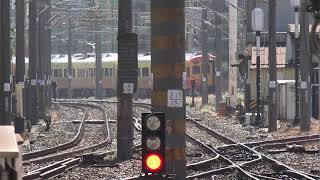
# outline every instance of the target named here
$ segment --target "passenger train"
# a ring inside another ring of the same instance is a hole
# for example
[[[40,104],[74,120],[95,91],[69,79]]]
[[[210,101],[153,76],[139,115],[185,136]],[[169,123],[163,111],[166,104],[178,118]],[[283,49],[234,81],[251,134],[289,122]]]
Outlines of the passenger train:
[[[95,54],[89,54],[87,58],[84,58],[82,54],[76,54],[72,56],[72,74],[71,89],[73,97],[84,97],[93,96],[95,92],[95,88],[96,80],[95,75],[96,71],[95,62]],[[116,95],[117,81],[117,67],[118,55],[115,53],[102,54],[102,64],[103,80],[102,82],[105,96],[112,96]],[[64,54],[56,54],[51,57],[52,78],[57,84],[58,97],[63,97],[67,96],[68,82],[67,68],[68,64],[68,57]],[[138,81],[137,96],[142,97],[150,96],[152,88],[152,84],[151,61],[151,54],[138,54]],[[202,69],[201,67],[202,55],[192,54],[186,54],[186,71],[187,77],[186,81],[188,91],[191,91],[191,81],[195,79],[195,89],[200,92],[201,82],[201,73]],[[215,59],[215,56],[210,54],[208,57],[208,85],[210,90],[212,90],[214,85],[213,78],[213,63]],[[26,65],[26,72],[28,72],[28,65]]]

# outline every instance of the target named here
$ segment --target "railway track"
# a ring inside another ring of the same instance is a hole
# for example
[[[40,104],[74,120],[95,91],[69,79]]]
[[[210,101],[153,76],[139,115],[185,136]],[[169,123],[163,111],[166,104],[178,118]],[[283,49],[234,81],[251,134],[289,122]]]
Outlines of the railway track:
[[[75,167],[82,163],[83,158],[92,156],[95,153],[86,153],[84,152],[92,151],[96,150],[111,142],[110,137],[109,123],[115,123],[116,121],[109,120],[104,110],[101,106],[94,105],[88,103],[94,103],[101,104],[99,103],[114,104],[118,102],[100,101],[86,101],[64,100],[59,102],[60,105],[70,106],[82,108],[84,107],[95,108],[99,109],[100,111],[104,113],[104,120],[108,126],[108,137],[101,143],[91,146],[64,152],[59,151],[67,150],[74,147],[78,144],[83,136],[85,123],[89,116],[87,112],[86,112],[81,121],[77,135],[72,139],[77,139],[77,143],[73,141],[50,148],[35,152],[31,152],[24,155],[25,160],[24,165],[35,163],[44,163],[52,161],[58,161],[32,171],[27,173],[23,178],[24,180],[33,179],[45,179],[54,177],[59,175],[70,169]],[[141,131],[141,120],[138,118],[134,118],[134,126],[137,131]],[[150,105],[142,103],[135,103],[134,106],[144,108],[150,109]],[[105,153],[101,154],[103,156],[113,154],[117,151],[110,151]],[[138,144],[140,143],[136,143],[135,149],[142,147]],[[82,136],[78,136],[79,133]]]
[[[196,127],[208,134],[206,136],[209,140],[211,136],[215,139],[219,139],[219,142],[225,142],[225,145],[218,147],[212,148],[212,150],[226,161],[230,162],[231,165],[223,168],[198,173],[194,175],[186,177],[187,179],[202,178],[210,178],[213,176],[221,176],[224,172],[228,177],[228,173],[236,174],[237,178],[250,179],[315,179],[314,177],[304,174],[265,155],[258,152],[254,149],[246,145],[237,143],[231,139],[224,136],[207,127],[202,125],[189,117],[188,122],[191,123],[196,124]],[[203,140],[197,140],[200,142]],[[265,142],[264,144],[269,144]]]
[[[69,169],[78,165],[79,165],[81,158],[75,158],[76,155],[79,155],[89,151],[93,151],[103,147],[111,143],[109,124],[107,115],[105,111],[102,107],[95,105],[91,104],[73,103],[67,102],[69,103],[62,103],[63,105],[80,107],[85,107],[89,108],[98,109],[102,114],[105,121],[106,136],[103,140],[98,143],[84,147],[76,148],[75,145],[79,144],[83,137],[85,129],[85,123],[84,123],[88,116],[87,111],[84,115],[76,136],[74,137],[72,141],[50,148],[30,153],[24,154],[24,158],[23,165],[34,164],[38,164],[47,163],[51,161],[59,161],[27,173],[23,177],[24,180],[33,179],[45,179],[56,176]]]

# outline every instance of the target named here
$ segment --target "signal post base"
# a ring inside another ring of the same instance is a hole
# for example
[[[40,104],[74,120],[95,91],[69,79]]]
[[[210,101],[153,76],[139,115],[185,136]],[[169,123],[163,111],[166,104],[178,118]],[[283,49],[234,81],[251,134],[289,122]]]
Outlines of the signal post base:
[[[148,175],[142,174],[142,175],[134,177],[122,179],[125,180],[170,180],[175,179],[175,175]]]

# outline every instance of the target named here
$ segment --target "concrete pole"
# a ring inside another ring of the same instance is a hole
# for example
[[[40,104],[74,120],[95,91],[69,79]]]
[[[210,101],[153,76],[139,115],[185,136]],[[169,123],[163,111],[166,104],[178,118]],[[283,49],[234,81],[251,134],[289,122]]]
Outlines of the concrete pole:
[[[31,100],[30,105],[31,105],[30,110],[30,120],[32,124],[36,124],[38,120],[37,119],[37,108],[38,104],[37,95],[37,60],[38,56],[37,55],[38,51],[37,46],[37,0],[30,0],[29,3],[29,77],[31,80],[30,95],[27,96],[29,96]]]
[[[17,0],[16,3],[16,79],[18,83],[24,83],[25,71],[25,18],[25,4],[24,0]]]
[[[103,93],[102,75],[102,59],[101,42],[101,34],[97,31],[101,30],[100,27],[100,26],[96,21],[95,24],[95,42],[96,60],[96,99],[102,99]]]
[[[256,65],[256,93],[257,107],[256,114],[257,112],[256,119],[256,126],[261,126],[262,124],[261,119],[262,121],[261,112],[261,80],[260,63],[260,47],[261,33],[262,32],[258,31],[256,33],[256,46],[257,50]]]
[[[10,0],[1,0],[0,3],[0,14],[1,12],[0,21],[0,115],[1,119],[0,120],[0,125],[10,125],[11,118],[10,107],[10,94],[11,88],[10,90],[11,59],[11,55],[10,50],[11,52],[10,39]]]
[[[72,24],[70,16],[70,13],[68,16],[67,22],[68,21],[67,25],[68,31],[67,29],[68,35],[67,45],[68,61],[67,73],[68,85],[68,97],[71,98],[72,98],[72,89],[71,91],[72,76],[73,72],[72,71],[73,67],[72,69]]]
[[[186,179],[186,136],[185,138],[186,129],[185,122],[186,114],[185,93],[183,85],[183,74],[185,70],[185,21],[184,0],[159,0],[157,1],[151,1],[151,22],[152,26],[151,30],[152,46],[152,59],[151,66],[153,74],[153,89],[151,102],[153,111],[165,112],[167,128],[166,141],[166,157],[167,173],[176,174],[176,179]]]
[[[221,83],[222,77],[221,79],[222,71],[222,67],[221,67],[223,52],[222,54],[223,50],[224,52],[222,44],[221,33],[222,33],[220,28],[222,23],[222,20],[220,16],[216,14],[215,17],[215,26],[219,28],[216,28],[215,41],[215,57],[216,55],[215,62],[215,89],[216,103],[215,101],[217,111],[219,110],[218,108],[219,104],[222,100],[222,94]],[[223,3],[216,1],[215,8],[216,11],[221,11],[224,5]]]
[[[295,41],[294,39],[295,47],[295,87],[295,118],[293,122],[293,125],[295,125],[299,124],[301,119],[300,114],[300,74],[300,51],[299,32],[299,9],[297,6],[295,9],[294,7],[295,19]]]
[[[269,23],[269,92],[268,111],[269,115],[267,116],[269,117],[268,124],[268,128],[269,132],[277,131],[277,109],[278,111],[276,99],[277,97],[277,80],[276,55],[276,0],[270,0],[269,3],[269,11],[268,15]]]
[[[46,46],[46,68],[45,66],[46,72],[46,101],[47,107],[50,107],[51,103],[51,27],[50,27],[51,25],[49,21],[51,17],[51,0],[47,0],[47,4],[49,8],[46,12],[45,14],[46,14],[45,32]]]
[[[113,0],[109,3],[111,3],[111,19],[112,17],[111,24],[111,34],[112,32],[111,37],[111,44],[112,48],[111,46],[112,51],[110,52],[115,52],[115,47],[114,32],[114,2]]]
[[[44,100],[45,102],[45,96],[44,92],[45,88],[44,83],[44,72],[45,62],[47,57],[46,52],[45,53],[47,44],[45,43],[46,39],[45,32],[45,25],[46,21],[45,14],[47,10],[46,8],[46,4],[44,0],[40,1],[38,1],[39,5],[39,13],[40,13],[37,25],[38,29],[37,33],[38,37],[37,41],[38,43],[38,61],[37,76],[39,81],[38,82],[38,90],[39,110],[38,112],[39,118],[43,119],[45,114],[45,105]]]
[[[206,8],[202,8],[202,48],[202,79],[201,83],[202,87],[201,89],[202,99],[202,106],[207,105],[208,103],[208,40],[208,25],[204,22],[207,21],[207,10]]]
[[[236,108],[238,102],[237,91],[237,68],[235,68],[231,67],[232,64],[236,64],[236,59],[235,54],[237,51],[237,45],[238,41],[237,37],[238,29],[237,24],[238,26],[238,18],[237,9],[233,6],[231,5],[237,5],[238,0],[230,0],[229,9],[229,85],[230,107],[235,108]]]
[[[126,94],[122,93],[118,95],[117,119],[117,156],[118,160],[127,160],[133,158],[133,114],[132,110],[133,96],[132,94]],[[118,12],[119,10],[118,17],[118,36],[128,33],[132,32],[132,0],[118,0]],[[122,44],[118,44],[118,47],[122,46]],[[121,61],[121,59],[118,60]],[[119,48],[118,51],[119,53]]]
[[[301,111],[301,116],[300,131],[310,131],[311,115],[311,91],[310,74],[312,71],[312,66],[310,53],[309,34],[309,16],[307,11],[306,13],[307,6],[309,1],[307,0],[301,0],[300,19],[301,24],[300,25],[301,39],[300,37],[301,53],[301,61],[300,65],[301,73],[300,95],[301,99],[300,107]]]
[[[248,41],[246,40],[247,53],[245,57],[246,70],[245,89],[245,106],[246,112],[249,112],[250,110],[249,106],[251,99],[251,90],[250,88],[251,86],[250,75],[251,77],[250,68],[252,57],[251,51],[252,45],[252,43],[248,43]],[[252,32],[251,21],[251,15],[252,11],[256,6],[256,1],[250,0],[246,0],[246,39],[250,38],[249,37],[251,32]]]

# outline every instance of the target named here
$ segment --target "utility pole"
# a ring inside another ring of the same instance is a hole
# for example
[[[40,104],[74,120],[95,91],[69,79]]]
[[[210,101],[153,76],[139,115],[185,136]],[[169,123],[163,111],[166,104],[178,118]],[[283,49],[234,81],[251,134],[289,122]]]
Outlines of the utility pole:
[[[312,66],[310,53],[309,34],[309,13],[306,11],[307,7],[309,1],[305,0],[301,0],[300,19],[301,24],[300,25],[301,39],[300,37],[301,56],[301,60],[304,61],[300,63],[301,76],[300,93],[301,101],[300,106],[301,112],[301,116],[300,131],[310,131],[311,117],[311,89],[310,76],[310,72],[312,72]]]
[[[225,51],[223,49],[221,35],[222,31],[221,33],[222,18],[217,14],[215,14],[215,27],[216,25],[215,33],[216,31],[215,38],[215,57],[216,55],[215,62],[215,92],[216,100],[215,105],[216,103],[216,109],[218,110],[219,103],[221,103],[222,99],[222,94],[221,83],[222,77],[221,79],[222,71],[222,66],[221,68],[223,53],[221,52]],[[218,12],[222,10],[224,5],[223,3],[219,2],[219,0],[216,0],[215,3],[215,10]]]
[[[46,56],[45,71],[45,77],[46,91],[45,95],[46,99],[46,107],[50,107],[51,101],[51,25],[50,21],[51,15],[51,0],[47,0],[46,3],[48,5],[48,9],[45,13],[45,32],[44,37],[46,41],[45,51]]]
[[[31,79],[30,100],[31,98],[30,105],[31,103],[30,110],[30,120],[32,124],[36,124],[38,120],[37,119],[37,108],[38,104],[37,95],[37,55],[38,51],[37,46],[37,0],[30,0],[29,3],[29,78]]]
[[[115,52],[115,48],[114,41],[115,43],[114,38],[114,1],[112,0],[110,1],[111,5],[111,19],[112,17],[111,24],[111,34],[112,32],[111,37],[111,46],[112,52]]]
[[[102,60],[101,43],[101,34],[99,33],[100,29],[100,25],[96,22],[95,23],[95,43],[96,61],[96,98],[98,99],[102,99],[103,94],[102,94],[103,89],[102,76]]]
[[[68,20],[67,18],[68,24],[67,26],[68,30],[67,29],[68,35],[67,46],[68,60],[67,75],[68,83],[68,97],[71,98],[72,96],[71,88],[72,78],[72,24],[70,16],[70,14],[68,14]]]
[[[37,42],[38,40],[38,66],[37,70],[38,84],[38,93],[39,107],[39,112],[38,114],[41,119],[44,119],[45,113],[45,105],[44,100],[45,102],[45,96],[44,92],[45,88],[44,77],[44,69],[46,62],[46,52],[45,54],[47,44],[45,43],[46,39],[45,34],[45,26],[46,22],[45,14],[47,10],[45,0],[40,0],[42,1],[38,1],[39,5],[39,17],[37,25],[38,29],[37,33],[38,35]]]
[[[268,128],[269,132],[277,131],[277,109],[278,111],[276,99],[277,97],[277,72],[276,63],[277,65],[276,59],[277,61],[276,54],[276,0],[270,0],[269,3],[269,14],[268,12],[269,26],[269,92],[268,113],[269,113]]]
[[[231,67],[232,64],[236,64],[236,59],[235,54],[237,51],[237,45],[238,39],[237,41],[238,25],[238,19],[237,8],[233,7],[233,4],[237,6],[238,2],[238,0],[230,0],[229,3],[229,85],[230,107],[235,108],[236,108],[238,99],[237,96],[237,68],[235,68]]]
[[[129,37],[133,35],[132,30],[132,0],[118,0],[118,9],[119,13],[118,18],[118,93],[117,116],[117,156],[118,160],[127,160],[133,158],[133,135],[134,131],[133,126],[133,114],[132,109],[133,99],[133,95],[137,80],[137,39],[133,40]]]
[[[1,117],[0,121],[0,125],[10,125],[11,121],[10,108],[10,101],[11,83],[10,79],[11,69],[11,55],[10,50],[11,52],[10,39],[10,0],[1,0],[0,3],[0,14],[1,12],[0,21],[0,75],[0,117]]]
[[[186,114],[185,93],[183,85],[183,76],[185,69],[185,25],[184,0],[166,0],[164,1],[151,1],[151,22],[152,26],[151,30],[152,46],[152,59],[151,66],[153,74],[153,89],[151,102],[152,104],[152,110],[155,112],[164,112],[167,126],[166,141],[166,147],[167,157],[166,159],[167,173],[176,175],[176,179],[186,179],[186,124]]]
[[[207,105],[208,103],[208,26],[206,22],[207,20],[207,11],[206,7],[203,7],[202,10],[202,50],[202,83],[201,81],[202,86],[201,91],[202,89],[202,106]]]
[[[24,0],[17,0],[16,3],[16,72],[16,83],[22,85],[24,90],[25,82],[25,18],[25,4]],[[16,113],[16,118],[15,122],[16,122],[15,130],[19,132],[23,132],[24,128],[20,129],[17,126],[23,124],[22,128],[23,127],[24,127],[25,118],[23,113],[25,110],[25,106],[23,106],[22,110],[24,110],[19,113]],[[20,100],[24,103],[24,102],[26,98],[21,98]],[[24,97],[25,94],[22,94],[22,97]],[[16,99],[17,97],[18,99],[17,94],[16,92]],[[16,91],[17,92],[17,88]]]
[[[16,79],[18,83],[23,83],[24,85],[25,69],[25,18],[25,4],[24,0],[17,0],[16,3]]]
[[[245,55],[245,64],[246,68],[245,71],[246,75],[245,82],[245,112],[249,112],[250,109],[249,106],[251,99],[251,89],[250,91],[251,84],[251,80],[250,75],[251,77],[250,68],[252,60],[252,41],[250,44],[248,41],[249,37],[252,32],[251,24],[251,15],[252,11],[256,6],[256,1],[250,0],[246,0],[246,47],[247,49]]]

